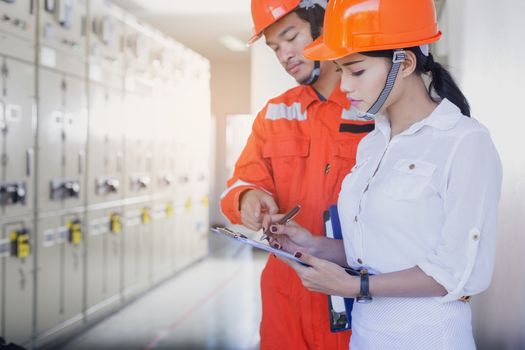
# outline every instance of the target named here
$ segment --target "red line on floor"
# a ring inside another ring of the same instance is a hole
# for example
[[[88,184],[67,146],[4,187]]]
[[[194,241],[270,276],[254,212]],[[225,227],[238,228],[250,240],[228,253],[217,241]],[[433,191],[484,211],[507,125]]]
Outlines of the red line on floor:
[[[210,301],[219,294],[219,292],[227,286],[229,282],[231,282],[244,267],[244,265],[240,267],[226,279],[222,281],[222,282],[203,298],[197,302],[180,317],[176,320],[164,330],[150,342],[148,344],[143,350],[150,350],[154,348],[164,339],[172,333],[197,310],[204,306],[204,305]]]

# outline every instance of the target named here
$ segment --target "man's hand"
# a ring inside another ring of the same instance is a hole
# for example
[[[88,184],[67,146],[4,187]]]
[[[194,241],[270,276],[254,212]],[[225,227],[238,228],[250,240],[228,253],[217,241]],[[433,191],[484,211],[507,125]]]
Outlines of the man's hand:
[[[262,227],[263,214],[277,214],[279,209],[273,197],[262,190],[252,189],[242,194],[240,206],[241,218],[242,224],[252,230],[257,231]]]

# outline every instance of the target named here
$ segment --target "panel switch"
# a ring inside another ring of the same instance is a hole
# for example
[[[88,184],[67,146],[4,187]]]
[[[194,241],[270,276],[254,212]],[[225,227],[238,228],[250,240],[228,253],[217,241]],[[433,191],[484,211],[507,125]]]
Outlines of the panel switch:
[[[120,186],[120,182],[117,178],[113,177],[100,177],[96,179],[96,192],[99,196],[100,195],[111,193],[118,193]]]
[[[79,198],[80,192],[80,182],[77,180],[71,180],[57,179],[51,181],[50,186],[50,196],[51,200],[56,201],[62,200],[70,198]]]
[[[9,205],[13,205],[18,204],[25,205],[27,196],[26,186],[25,182],[9,182],[7,183],[0,183],[0,205],[4,206]]]

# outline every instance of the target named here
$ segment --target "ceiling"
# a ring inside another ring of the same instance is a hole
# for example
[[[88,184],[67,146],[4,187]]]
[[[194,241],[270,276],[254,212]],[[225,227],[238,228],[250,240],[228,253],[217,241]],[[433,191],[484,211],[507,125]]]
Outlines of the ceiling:
[[[196,1],[184,0],[110,0],[138,18],[148,23],[174,38],[186,46],[196,51],[211,60],[222,59],[249,59],[249,51],[241,52],[230,51],[219,42],[220,36],[229,35],[236,37],[244,42],[250,37],[252,26],[250,12],[250,0],[200,0]],[[446,0],[435,0],[439,16]]]
[[[112,0],[112,2],[129,12],[138,18],[148,23],[174,38],[181,43],[211,60],[222,59],[249,59],[249,51],[241,52],[230,51],[219,42],[220,36],[229,35],[236,37],[244,42],[249,38],[252,26],[250,12],[250,0],[201,0],[197,1],[181,0]]]

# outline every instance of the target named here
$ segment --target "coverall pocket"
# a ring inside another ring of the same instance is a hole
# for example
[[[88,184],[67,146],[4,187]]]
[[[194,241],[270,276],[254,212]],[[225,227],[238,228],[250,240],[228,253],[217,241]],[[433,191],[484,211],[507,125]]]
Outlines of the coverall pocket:
[[[336,159],[338,167],[342,172],[344,172],[343,176],[349,173],[354,166],[356,161],[356,152],[358,141],[354,140],[350,140],[346,141],[342,141],[338,143],[334,149],[334,158]]]
[[[276,136],[271,138],[265,143],[263,151],[263,157],[267,159],[271,162],[272,173],[276,189],[277,195],[286,194],[290,197],[300,196],[301,187],[305,181],[304,176],[306,172],[306,163],[309,155],[310,141],[309,137],[297,135],[292,136],[288,135],[286,136]]]
[[[413,199],[419,197],[425,188],[430,184],[436,165],[431,163],[419,160],[399,159],[391,170],[382,186],[383,191],[392,198],[400,200],[407,199]]]

